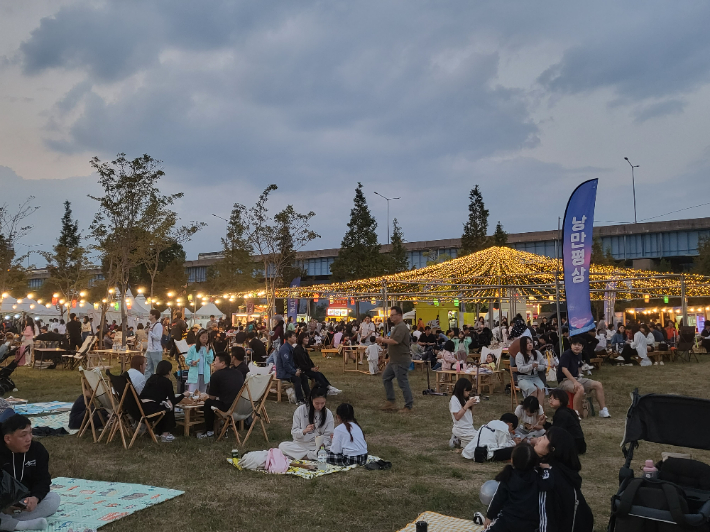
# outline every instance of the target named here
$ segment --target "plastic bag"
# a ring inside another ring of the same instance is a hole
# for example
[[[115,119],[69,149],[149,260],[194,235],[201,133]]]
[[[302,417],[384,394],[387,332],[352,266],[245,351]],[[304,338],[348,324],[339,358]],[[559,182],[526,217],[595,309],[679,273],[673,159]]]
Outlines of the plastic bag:
[[[3,510],[9,506],[13,505],[19,501],[25,498],[29,495],[29,490],[11,475],[5,471],[2,471],[2,478],[0,481],[0,509]]]
[[[288,470],[290,463],[288,459],[284,455],[280,449],[276,448],[269,449],[266,461],[266,468],[269,473],[283,474]]]
[[[266,464],[269,452],[267,451],[253,451],[245,454],[239,461],[239,466],[244,469],[254,470],[259,469],[266,469]]]

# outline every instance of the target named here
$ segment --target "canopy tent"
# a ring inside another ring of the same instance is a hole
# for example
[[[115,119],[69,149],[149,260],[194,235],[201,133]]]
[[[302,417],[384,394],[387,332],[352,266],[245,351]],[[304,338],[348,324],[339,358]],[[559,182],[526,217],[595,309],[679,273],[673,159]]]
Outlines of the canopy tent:
[[[215,304],[210,302],[203,306],[195,312],[195,317],[199,319],[208,318],[212,315],[218,318],[224,317],[224,313],[217,308]]]
[[[183,313],[183,317],[184,319],[188,319],[192,317],[193,313],[186,307],[184,308],[176,309]],[[167,307],[161,314],[162,317],[166,317],[171,318],[172,316],[172,311],[173,309],[171,307]]]
[[[59,311],[53,306],[47,307],[42,304],[38,303],[34,300],[26,298],[16,299],[8,296],[0,301],[0,313],[13,315],[22,313],[23,312],[35,317],[50,318],[60,318],[61,316]]]
[[[390,275],[348,282],[278,289],[276,296],[280,298],[352,298],[361,300],[376,299],[390,299],[433,302],[458,300],[462,302],[488,302],[510,297],[511,291],[534,301],[554,300],[558,289],[560,300],[564,300],[564,275],[561,261],[542,256],[505,247],[492,247],[475,253],[423,268]],[[643,299],[647,294],[649,298],[710,296],[710,277],[688,274],[670,274],[612,266],[591,265],[589,273],[591,296],[593,300],[603,300],[606,294],[613,292],[617,300]]]

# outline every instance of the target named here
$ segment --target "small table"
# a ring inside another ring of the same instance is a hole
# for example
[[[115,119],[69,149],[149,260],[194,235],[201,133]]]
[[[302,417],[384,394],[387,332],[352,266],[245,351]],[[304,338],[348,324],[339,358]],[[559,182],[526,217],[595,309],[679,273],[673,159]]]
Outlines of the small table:
[[[343,372],[357,372],[365,374],[369,374],[369,370],[367,371],[357,369],[361,352],[365,352],[367,350],[367,346],[357,345],[359,346],[343,346],[342,350],[343,358]],[[345,369],[349,358],[353,353],[355,356],[355,363],[356,369]]]
[[[130,362],[130,358],[134,355],[142,353],[142,351],[133,351],[129,350],[123,351],[116,351],[112,349],[98,349],[100,350],[95,350],[89,353],[87,359],[87,369],[90,369],[92,367],[91,362],[92,355],[96,355],[100,357],[103,355],[108,354],[109,362],[109,367],[111,364],[112,356],[115,355],[119,358],[121,365],[121,372],[125,371],[126,361]]]
[[[184,426],[184,436],[189,437],[191,427],[204,423],[204,419],[199,415],[204,405],[205,404],[189,405],[183,405],[179,404],[175,406],[183,410],[184,415],[184,419],[176,421],[176,424]]]
[[[41,370],[44,364],[43,365],[45,353],[66,353],[68,350],[61,348],[34,348],[34,351],[41,353],[40,363],[39,368]],[[55,356],[51,358],[54,363],[55,369],[58,363]],[[35,356],[35,360],[32,367],[36,368],[36,365],[37,361]],[[58,359],[61,360],[61,355]]]

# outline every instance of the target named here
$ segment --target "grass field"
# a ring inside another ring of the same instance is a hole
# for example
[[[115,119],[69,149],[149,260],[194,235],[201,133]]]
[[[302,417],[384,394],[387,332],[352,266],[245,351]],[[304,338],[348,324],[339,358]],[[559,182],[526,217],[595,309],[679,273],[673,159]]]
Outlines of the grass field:
[[[421,371],[410,372],[410,380],[415,396],[415,411],[410,415],[380,413],[378,409],[384,400],[381,378],[352,373],[343,374],[340,360],[318,359],[325,374],[344,394],[331,399],[328,405],[333,411],[339,402],[350,402],[366,435],[370,452],[393,463],[389,471],[368,471],[362,468],[309,481],[290,476],[273,476],[250,472],[240,472],[225,463],[235,440],[216,442],[179,437],[174,443],[157,445],[141,437],[132,450],[126,451],[115,441],[110,445],[92,443],[90,438],[62,437],[42,439],[51,456],[50,466],[52,475],[157,485],[186,491],[184,495],[101,528],[107,531],[149,530],[153,532],[257,530],[262,531],[395,531],[414,519],[421,511],[429,510],[468,519],[482,507],[477,497],[480,485],[497,474],[501,464],[477,464],[448,449],[451,421],[447,410],[448,398],[420,395],[427,382]],[[604,383],[612,419],[591,418],[582,422],[589,450],[582,460],[583,491],[595,514],[595,530],[605,530],[610,496],[616,491],[618,471],[623,462],[620,446],[630,391],[676,393],[707,398],[710,363],[705,355],[699,364],[676,363],[649,367],[605,367],[593,376]],[[63,370],[41,371],[20,368],[12,375],[20,391],[14,395],[34,402],[52,400],[73,401],[80,393],[78,373]],[[265,449],[289,438],[293,404],[266,402],[271,420],[268,445],[255,428],[246,450]],[[475,408],[474,421],[477,426],[510,410],[510,397],[499,392]],[[635,467],[647,458],[660,459],[661,446],[643,443],[636,454]],[[710,464],[710,454],[690,450],[698,458]]]

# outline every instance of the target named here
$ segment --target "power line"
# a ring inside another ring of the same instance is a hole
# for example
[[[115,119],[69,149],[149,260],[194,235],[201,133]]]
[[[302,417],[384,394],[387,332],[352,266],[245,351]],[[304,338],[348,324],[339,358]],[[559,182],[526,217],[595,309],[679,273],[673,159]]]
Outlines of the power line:
[[[660,215],[645,219],[641,220],[641,222],[651,220],[662,217],[667,215],[676,213],[704,206],[710,205],[710,202],[706,203],[705,203],[694,206],[689,207],[673,211]]]

